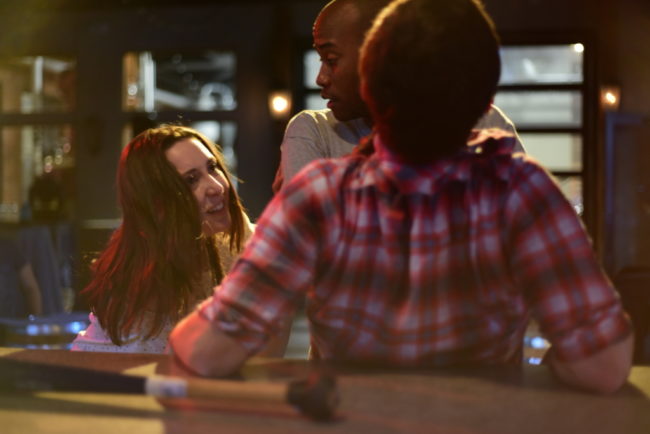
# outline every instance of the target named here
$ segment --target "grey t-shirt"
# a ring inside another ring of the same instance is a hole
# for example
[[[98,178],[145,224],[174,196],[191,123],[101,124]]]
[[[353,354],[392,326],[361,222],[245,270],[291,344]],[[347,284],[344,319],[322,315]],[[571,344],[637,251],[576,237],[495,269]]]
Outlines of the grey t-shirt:
[[[362,138],[372,132],[370,127],[362,118],[344,122],[337,121],[330,109],[322,110],[304,110],[293,117],[288,123],[281,147],[281,162],[279,174],[286,183],[311,161],[321,158],[336,158],[349,154]],[[475,127],[477,129],[500,128],[513,134],[516,139],[515,151],[524,151],[513,123],[495,105],[479,120]],[[280,187],[274,183],[274,187]]]

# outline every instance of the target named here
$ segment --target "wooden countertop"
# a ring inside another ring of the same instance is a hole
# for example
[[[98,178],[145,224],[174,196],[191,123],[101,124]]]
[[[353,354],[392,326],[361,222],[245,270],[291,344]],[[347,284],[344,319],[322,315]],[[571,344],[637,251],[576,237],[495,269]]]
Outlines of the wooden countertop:
[[[319,423],[308,420],[286,406],[252,406],[225,402],[163,401],[148,396],[62,392],[0,393],[0,431],[4,434],[65,433],[117,433],[138,434],[235,433],[339,432],[369,434],[382,433],[493,433],[497,434],[520,433],[650,433],[650,366],[633,367],[629,381],[619,392],[608,396],[591,395],[570,389],[558,383],[545,367],[526,365],[519,369],[493,367],[418,371],[362,369],[355,367],[326,367],[336,372],[342,400],[338,418],[333,422]],[[60,350],[29,350],[0,348],[0,357],[144,375],[170,372],[169,358],[158,355],[69,352]],[[252,359],[241,372],[241,379],[248,381],[283,381],[306,375],[311,370],[320,368],[303,360]]]

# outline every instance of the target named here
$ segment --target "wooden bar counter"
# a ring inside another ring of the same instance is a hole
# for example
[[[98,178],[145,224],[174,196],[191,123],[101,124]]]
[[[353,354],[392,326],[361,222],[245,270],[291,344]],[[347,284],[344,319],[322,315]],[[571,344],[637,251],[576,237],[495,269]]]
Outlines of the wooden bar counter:
[[[65,434],[81,433],[86,434],[116,433],[135,434],[243,433],[337,432],[368,434],[385,433],[447,433],[454,434],[487,433],[501,434],[514,433],[617,433],[650,433],[650,366],[634,366],[628,383],[614,395],[600,396],[579,392],[559,384],[545,367],[526,365],[519,369],[496,367],[418,371],[375,370],[336,366],[318,366],[302,360],[253,359],[242,369],[240,378],[245,381],[286,381],[304,376],[314,369],[329,369],[337,374],[341,403],[337,418],[327,423],[314,422],[300,415],[290,407],[186,400],[162,401],[152,397],[135,395],[58,392],[10,393],[0,391],[0,434],[58,433]],[[171,366],[168,356],[135,354],[80,353],[57,350],[29,350],[0,348],[0,356],[13,359],[142,375],[170,373]]]

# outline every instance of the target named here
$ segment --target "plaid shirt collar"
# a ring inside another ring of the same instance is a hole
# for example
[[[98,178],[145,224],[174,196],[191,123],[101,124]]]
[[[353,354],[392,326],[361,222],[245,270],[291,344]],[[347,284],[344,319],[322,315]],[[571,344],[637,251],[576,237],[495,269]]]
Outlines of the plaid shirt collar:
[[[499,180],[508,181],[511,167],[508,163],[511,158],[516,142],[514,135],[499,129],[487,129],[485,130],[474,130],[471,134],[466,147],[451,157],[426,165],[417,166],[407,164],[401,161],[398,155],[386,147],[378,133],[374,135],[373,142],[376,152],[369,158],[368,163],[355,180],[349,185],[353,189],[360,189],[372,186],[383,192],[389,192],[397,190],[403,194],[412,194],[416,193],[429,194],[436,189],[449,182],[466,182],[470,180],[472,171],[491,168]]]

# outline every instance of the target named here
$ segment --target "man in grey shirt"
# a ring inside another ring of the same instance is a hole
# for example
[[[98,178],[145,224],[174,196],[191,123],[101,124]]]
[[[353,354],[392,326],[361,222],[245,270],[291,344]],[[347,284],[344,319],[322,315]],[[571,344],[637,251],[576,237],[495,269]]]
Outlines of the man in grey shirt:
[[[281,162],[273,184],[273,190],[277,191],[301,169],[310,162],[319,158],[334,158],[349,154],[363,137],[371,133],[371,120],[367,108],[361,99],[359,88],[359,77],[357,67],[359,52],[365,33],[370,27],[374,18],[381,9],[388,4],[389,0],[333,0],[322,9],[315,22],[313,30],[314,46],[321,57],[321,66],[316,82],[322,89],[321,96],[328,100],[327,109],[321,110],[306,110],[299,113],[289,121],[281,147]],[[524,151],[512,122],[496,107],[492,105],[476,126],[477,129],[500,128],[510,132],[517,138],[515,151]]]

